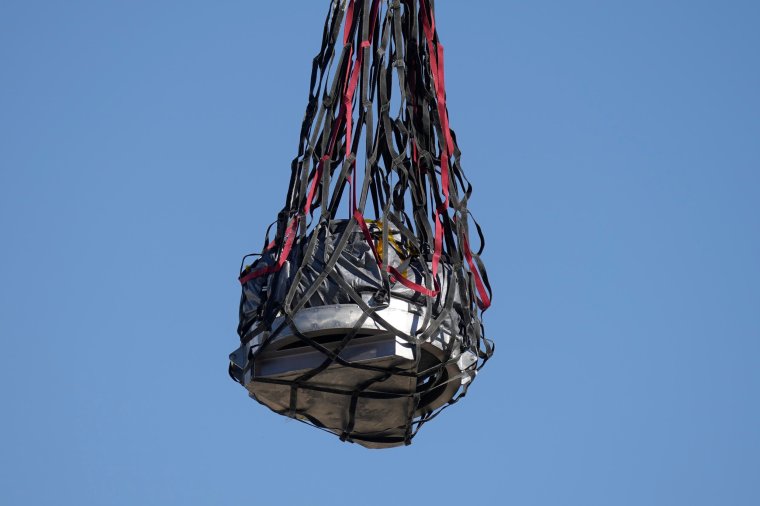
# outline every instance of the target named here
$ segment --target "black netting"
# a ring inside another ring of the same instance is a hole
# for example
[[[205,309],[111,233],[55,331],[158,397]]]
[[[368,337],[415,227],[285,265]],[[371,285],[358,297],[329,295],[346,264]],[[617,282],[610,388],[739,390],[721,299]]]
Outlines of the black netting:
[[[433,0],[333,0],[329,10],[319,54],[314,58],[310,94],[285,204],[277,219],[274,241],[268,240],[255,262],[241,270],[240,348],[231,355],[230,374],[258,401],[282,415],[293,417],[371,448],[408,444],[422,425],[465,394],[476,373],[493,353],[492,343],[484,337],[480,314],[490,305],[490,287],[480,256],[485,241],[476,223],[479,246],[474,252],[469,245],[471,216],[466,207],[473,188],[462,171],[456,137],[449,126],[443,67],[443,47],[437,38]]]

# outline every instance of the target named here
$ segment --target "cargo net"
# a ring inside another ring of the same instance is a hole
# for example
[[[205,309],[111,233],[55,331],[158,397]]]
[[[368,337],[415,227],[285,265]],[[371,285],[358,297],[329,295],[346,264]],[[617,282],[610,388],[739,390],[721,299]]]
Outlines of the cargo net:
[[[245,257],[259,257],[241,270],[240,348],[231,355],[230,375],[249,390],[250,396],[276,412],[338,435],[341,439],[376,449],[409,444],[422,425],[464,396],[475,375],[493,353],[493,344],[484,337],[481,313],[490,306],[491,291],[480,255],[484,246],[483,233],[466,208],[473,189],[460,167],[460,152],[448,118],[444,77],[444,51],[436,32],[433,0],[347,0],[331,2],[319,52],[313,61],[310,94],[284,208],[266,234],[262,253]],[[470,221],[479,237],[477,248],[470,245]]]

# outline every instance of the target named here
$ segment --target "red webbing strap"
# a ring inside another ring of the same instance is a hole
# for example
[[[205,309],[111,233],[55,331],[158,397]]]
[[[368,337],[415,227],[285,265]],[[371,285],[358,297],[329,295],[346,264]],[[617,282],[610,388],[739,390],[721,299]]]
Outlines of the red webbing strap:
[[[374,36],[374,29],[377,17],[379,6],[379,0],[375,0],[373,7],[372,16],[370,26],[370,34],[369,39],[361,42],[360,49],[357,53],[347,86],[346,86],[342,104],[344,109],[346,129],[346,156],[349,156],[352,144],[351,139],[353,131],[352,105],[360,74],[360,70],[363,62],[365,48],[371,47]]]
[[[441,144],[441,180],[444,202],[436,211],[435,220],[436,231],[435,242],[435,250],[433,258],[433,272],[436,274],[441,255],[443,234],[441,216],[448,210],[450,202],[450,162],[449,158],[454,149],[454,144],[450,128],[446,103],[445,80],[445,66],[444,47],[436,37],[435,18],[426,0],[420,0],[423,25],[430,57],[430,62],[437,102],[437,107],[443,137]],[[480,296],[478,303],[479,307],[484,310],[491,306],[491,301],[480,272],[475,263],[469,244],[468,238],[464,237],[463,251],[474,278],[477,290]]]
[[[283,248],[279,256],[277,263],[271,266],[263,267],[250,272],[239,279],[240,283],[244,284],[253,279],[279,271],[285,263],[292,249],[296,234],[299,219],[296,217],[292,219],[291,223],[286,230]]]
[[[353,100],[358,84],[361,66],[363,62],[364,48],[372,45],[369,41],[363,41],[359,50],[350,75],[343,99],[342,110],[346,127],[345,138],[345,159],[348,160],[350,156],[352,148],[353,120]],[[355,161],[352,161],[351,171],[347,178],[350,188],[349,195],[351,212],[355,211],[356,191],[354,182],[355,166]]]
[[[324,165],[330,158],[330,154],[326,154],[320,159],[315,176],[311,184],[304,208],[304,214],[305,216],[309,214],[311,210],[312,204],[315,197],[317,187],[322,177]]]
[[[347,44],[352,28],[354,15],[355,5],[355,0],[350,0],[350,2],[346,12],[346,22],[344,30],[344,45]]]
[[[273,266],[258,269],[241,278],[240,282],[243,284],[252,279],[279,271],[287,260],[292,248],[295,239],[297,227],[300,220],[297,215],[292,220],[285,234],[283,250],[280,254],[277,264]],[[330,156],[326,153],[320,160],[317,171],[311,185],[302,214],[306,217],[310,213],[318,184],[321,179],[324,168],[324,164],[329,160]],[[331,141],[330,152],[334,146],[334,142]]]
[[[309,191],[304,209],[304,214],[308,215],[311,210],[317,187],[321,181],[325,163],[329,160],[335,148],[340,130],[346,118],[345,109],[345,98],[341,105],[341,109],[338,116],[338,121],[333,123],[331,134],[327,151],[322,157],[319,162],[315,176],[311,183],[311,187]],[[344,80],[343,89],[347,88],[351,74],[350,69],[346,74]],[[349,51],[349,61],[352,57],[352,50]],[[351,111],[349,110],[348,114],[350,120]]]
[[[431,290],[423,286],[413,282],[407,278],[394,267],[388,265],[388,272],[391,273],[394,280],[400,282],[401,284],[414,291],[428,297],[437,297],[441,290]]]
[[[438,208],[435,213],[435,228],[434,251],[432,262],[432,268],[433,276],[437,275],[440,260],[442,255],[443,239],[443,229],[440,214],[442,209]]]
[[[435,19],[426,0],[420,0],[423,25],[428,47],[438,110],[442,133],[444,137],[441,142],[442,153],[441,158],[441,167],[442,189],[445,199],[445,208],[449,208],[450,162],[450,154],[453,150],[453,140],[450,129],[446,101],[444,63],[444,47],[437,38],[435,30]]]
[[[440,41],[436,41],[435,18],[426,0],[420,0],[423,27],[427,42],[436,97],[438,113],[444,138],[441,142],[441,184],[444,197],[443,204],[436,209],[435,216],[435,246],[432,264],[433,274],[437,274],[443,246],[443,226],[440,215],[446,215],[450,204],[450,172],[449,161],[450,153],[453,149],[453,140],[450,132],[446,102],[443,60],[444,58],[443,47]]]
[[[364,54],[363,48],[371,47],[379,11],[380,0],[374,0],[371,14],[370,31],[370,39],[361,43],[361,49],[357,54],[353,67],[349,66],[344,83],[344,94],[338,121],[333,124],[328,150],[320,160],[314,177],[311,183],[303,211],[305,216],[310,214],[317,188],[322,178],[324,167],[335,148],[341,127],[345,124],[346,128],[346,157],[350,156],[352,131],[353,131],[352,105],[358,82]],[[279,271],[287,260],[293,245],[299,220],[297,216],[294,218],[286,231],[284,245],[279,257],[278,262],[274,265],[257,269],[240,278],[240,283],[244,284],[253,279]],[[347,43],[352,29],[355,0],[350,1],[343,42]],[[349,54],[349,60],[353,59],[353,50]],[[351,209],[355,208],[355,198]],[[274,245],[270,244],[269,250]],[[355,189],[351,188],[354,194]]]
[[[462,340],[453,340],[443,351],[442,366],[411,372],[394,367],[375,367],[342,361],[341,366],[382,373],[348,390],[337,386],[327,393],[347,396],[352,400],[339,427],[306,410],[304,421],[326,430],[334,426],[343,441],[408,444],[424,423],[434,418],[445,405],[429,412],[423,404],[423,396],[439,386],[441,369],[452,357],[457,342],[477,357],[477,363],[466,367],[468,375],[481,367],[494,351],[483,332],[479,311],[491,306],[491,287],[480,251],[472,250],[466,224],[457,224],[457,219],[468,219],[467,202],[471,193],[460,167],[455,134],[450,128],[445,85],[444,50],[436,31],[435,0],[331,0],[322,46],[313,64],[310,96],[301,131],[298,154],[291,165],[292,174],[286,205],[278,220],[277,238],[261,252],[264,257],[240,275],[244,284],[238,331],[245,346],[265,328],[272,328],[280,303],[294,313],[311,304],[312,296],[329,276],[342,294],[348,293],[363,312],[362,319],[375,318],[375,309],[366,305],[335,269],[341,253],[350,242],[365,240],[382,274],[374,284],[377,289],[401,290],[414,298],[426,297],[428,310],[434,302],[441,315],[420,331],[424,336],[434,332],[447,316],[461,322]],[[414,403],[404,424],[370,436],[356,431],[357,401],[379,395],[373,391],[374,385],[396,376],[414,375],[425,385],[418,392],[402,396]],[[294,265],[302,274],[307,266],[321,271],[306,294],[298,291],[299,283],[292,283],[284,297],[268,293],[261,283],[281,276],[309,240],[309,258],[314,248],[323,246],[326,253],[336,233],[341,238],[332,244],[335,253],[321,270],[315,265]],[[290,404],[277,413],[295,417],[303,390],[324,390],[324,387],[304,383],[321,369],[341,360],[311,337],[299,333],[289,313],[288,322],[273,330],[274,336],[289,324],[300,339],[323,352],[325,361],[294,380],[273,380],[290,389]],[[317,236],[322,229],[305,225],[313,215],[322,212],[320,226],[334,219],[347,189],[350,193],[348,223],[354,232],[340,236],[338,231],[327,236]],[[257,381],[249,367],[238,367],[233,361],[229,372],[238,383]],[[399,114],[394,119],[390,106],[396,84],[401,89]],[[394,223],[381,224],[363,216],[371,207]],[[254,292],[266,299],[261,309],[253,312],[248,297]],[[401,235],[413,243],[409,252],[395,242]],[[468,382],[446,403],[453,404],[465,394]],[[342,38],[346,50],[335,60],[335,46]],[[361,322],[343,339],[343,346],[355,338]],[[361,146],[366,137],[366,155],[360,163]],[[414,222],[407,213],[410,196]],[[332,180],[340,163],[340,181]],[[453,300],[461,289],[462,301]],[[261,351],[250,350],[254,360]]]
[[[310,213],[316,193],[316,190],[322,178],[325,163],[330,159],[330,156],[334,149],[342,123],[345,119],[344,108],[346,103],[342,103],[338,120],[333,125],[327,153],[322,156],[318,164],[317,169],[309,190],[304,208],[304,216]],[[350,77],[350,73],[347,73],[345,78],[344,89]],[[350,53],[348,58],[351,58]],[[349,110],[349,115],[351,114]]]
[[[364,236],[372,251],[378,265],[382,265],[382,261],[379,256],[376,249],[375,244],[365,220],[362,214],[359,210],[354,211],[354,216],[362,231]]]
[[[463,246],[465,257],[470,267],[470,270],[474,278],[477,290],[479,292],[480,298],[477,302],[480,309],[484,311],[491,306],[491,300],[482,278],[480,271],[475,264],[473,256],[470,247],[468,238],[465,235]]]
[[[386,270],[391,274],[395,281],[397,281],[408,288],[416,292],[429,297],[436,297],[440,292],[440,290],[431,290],[419,284],[415,283],[407,278],[394,267],[389,265]],[[370,247],[377,263],[381,270],[383,263],[377,251],[374,241],[364,218],[361,212],[356,209],[354,216],[362,231],[366,241]]]
[[[369,35],[369,39],[361,42],[359,51],[357,51],[356,59],[347,79],[342,105],[342,112],[346,126],[345,139],[345,158],[348,160],[351,154],[353,129],[353,102],[359,80],[364,59],[364,49],[372,46],[380,5],[379,0],[374,0],[370,18]],[[350,204],[351,212],[354,212],[356,208],[356,194],[355,161],[352,162],[351,173],[347,179],[350,187],[350,194],[353,199]],[[349,21],[346,26],[347,31],[344,34],[344,43],[347,43],[350,35],[348,30],[352,21]],[[352,20],[353,8],[354,0],[351,0],[349,8]],[[350,53],[349,60],[354,56]]]
[[[353,129],[353,99],[358,83],[359,73],[357,68],[360,67],[363,57],[363,52],[364,44],[363,42],[361,48],[358,52],[353,66],[347,76],[346,86],[344,86],[344,91],[343,100],[341,106],[341,112],[346,128],[345,136],[346,140],[345,143],[346,159],[350,154]],[[350,49],[349,56],[350,60],[353,56],[353,49]]]
[[[349,65],[344,80],[343,88],[344,92],[338,119],[333,125],[327,153],[321,158],[307,198],[305,209],[305,214],[309,214],[316,192],[316,188],[321,180],[325,164],[329,159],[335,148],[341,128],[345,125],[346,131],[346,157],[350,157],[351,141],[353,126],[353,99],[358,83],[361,65],[363,61],[363,48],[371,46],[375,25],[379,11],[380,0],[374,0],[373,4],[370,31],[370,40],[361,42],[362,51],[358,52],[353,66]],[[344,35],[344,41],[348,41],[352,24],[353,16],[350,15],[346,25],[347,30]],[[349,61],[353,59],[353,49],[349,49]],[[353,9],[353,0],[348,8]]]

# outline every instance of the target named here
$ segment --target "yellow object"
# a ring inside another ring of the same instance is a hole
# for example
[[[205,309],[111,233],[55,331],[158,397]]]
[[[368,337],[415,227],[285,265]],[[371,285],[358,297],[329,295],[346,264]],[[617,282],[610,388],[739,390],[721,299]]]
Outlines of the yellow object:
[[[384,257],[383,240],[382,242],[383,226],[382,221],[374,220],[367,220],[368,223],[375,226],[379,231],[379,237],[375,237],[375,248],[378,255],[381,259],[388,260]],[[389,231],[388,238],[388,242],[397,253],[402,260],[405,260],[410,257],[403,247],[398,242],[393,235],[391,230]],[[407,277],[408,269],[402,273],[404,277]]]

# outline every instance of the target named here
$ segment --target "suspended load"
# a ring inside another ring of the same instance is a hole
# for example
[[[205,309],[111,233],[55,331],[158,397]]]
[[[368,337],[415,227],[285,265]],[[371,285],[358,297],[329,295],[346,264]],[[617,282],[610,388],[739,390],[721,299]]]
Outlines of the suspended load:
[[[477,249],[470,244],[472,218],[466,207],[473,189],[461,169],[459,148],[449,124],[444,77],[444,52],[436,31],[433,0],[332,0],[320,50],[313,63],[310,94],[284,207],[278,216],[273,241],[266,232],[265,246],[254,262],[241,270],[240,347],[230,355],[229,375],[247,389],[251,397],[280,415],[294,418],[369,448],[383,448],[409,444],[421,426],[464,395],[480,369],[493,353],[493,344],[485,338],[481,317],[491,302],[491,289],[480,257],[484,244],[481,228],[476,223]]]

